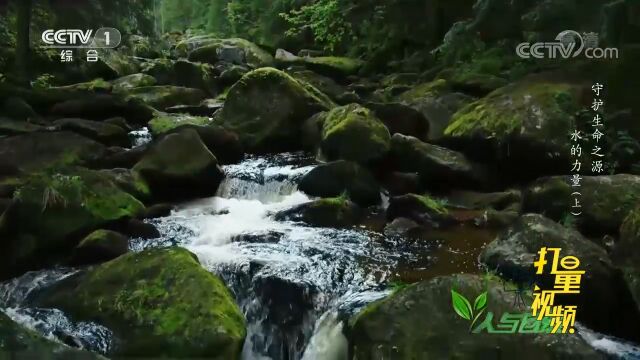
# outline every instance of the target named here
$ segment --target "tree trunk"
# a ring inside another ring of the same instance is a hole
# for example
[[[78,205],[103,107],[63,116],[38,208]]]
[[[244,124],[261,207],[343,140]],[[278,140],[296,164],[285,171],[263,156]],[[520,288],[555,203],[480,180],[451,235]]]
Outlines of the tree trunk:
[[[29,67],[30,59],[30,26],[31,18],[32,0],[16,0],[17,4],[17,32],[16,63],[16,69],[19,81],[28,84],[30,79]]]

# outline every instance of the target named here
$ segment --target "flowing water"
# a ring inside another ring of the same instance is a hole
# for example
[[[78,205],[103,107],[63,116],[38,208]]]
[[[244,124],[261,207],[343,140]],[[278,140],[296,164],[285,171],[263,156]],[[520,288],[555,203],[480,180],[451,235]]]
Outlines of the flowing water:
[[[442,233],[432,232],[428,240],[415,243],[382,235],[376,211],[372,213],[366,226],[348,229],[316,228],[293,222],[274,220],[273,214],[311,200],[297,189],[298,179],[315,166],[314,160],[304,154],[297,153],[260,157],[251,157],[239,164],[223,167],[227,176],[214,197],[181,204],[169,217],[152,220],[163,235],[159,240],[132,240],[132,250],[139,251],[149,247],[182,246],[194,252],[207,269],[223,278],[233,293],[248,321],[248,332],[242,356],[246,360],[262,359],[287,360],[347,360],[347,341],[343,334],[344,320],[365,305],[388,294],[389,284],[395,281],[416,281],[442,274],[478,271],[477,256],[482,246],[493,238],[493,234],[485,230],[463,227]],[[112,332],[100,325],[86,322],[74,323],[58,310],[29,308],[26,301],[31,293],[73,274],[75,269],[58,269],[28,273],[0,286],[0,305],[11,318],[56,340],[75,346],[106,353],[111,345]],[[598,349],[627,358],[640,354],[639,349],[585,330],[585,339]]]

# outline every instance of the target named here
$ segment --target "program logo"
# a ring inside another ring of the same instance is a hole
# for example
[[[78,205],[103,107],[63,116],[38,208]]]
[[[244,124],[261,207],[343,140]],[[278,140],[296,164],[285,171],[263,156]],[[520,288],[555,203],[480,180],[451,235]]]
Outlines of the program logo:
[[[538,42],[534,43],[526,42],[520,43],[516,48],[516,54],[520,57],[525,59],[534,58],[540,59],[545,58],[553,59],[558,58],[568,59],[569,58],[575,58],[582,55],[590,59],[617,59],[619,56],[619,48],[603,48],[599,47],[599,34],[593,32],[581,34],[573,30],[566,30],[559,33],[556,37],[554,42]]]
[[[121,43],[121,33],[116,28],[101,28],[94,32],[90,29],[83,30],[79,29],[63,29],[57,30],[49,29],[44,31],[41,36],[44,48],[115,48]]]

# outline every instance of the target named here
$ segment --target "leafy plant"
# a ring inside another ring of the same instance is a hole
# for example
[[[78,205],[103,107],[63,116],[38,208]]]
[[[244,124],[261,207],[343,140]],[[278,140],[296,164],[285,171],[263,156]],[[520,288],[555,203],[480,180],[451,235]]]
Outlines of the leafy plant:
[[[33,81],[32,82],[32,87],[36,89],[45,89],[50,87],[53,85],[55,77],[51,74],[46,73],[40,75]]]
[[[471,321],[469,328],[469,332],[472,330],[474,325],[480,316],[486,308],[487,304],[487,291],[480,294],[474,301],[473,307],[471,304],[464,296],[452,289],[451,290],[452,300],[452,304],[455,311],[458,315],[464,319]]]

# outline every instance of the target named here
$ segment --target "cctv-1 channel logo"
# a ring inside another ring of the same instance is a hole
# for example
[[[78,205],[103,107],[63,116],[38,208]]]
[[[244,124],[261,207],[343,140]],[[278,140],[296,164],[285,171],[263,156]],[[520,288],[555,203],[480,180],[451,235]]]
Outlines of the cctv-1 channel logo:
[[[121,35],[120,31],[114,28],[103,27],[94,32],[90,29],[86,30],[74,29],[63,29],[57,30],[49,29],[44,31],[41,36],[44,48],[115,48],[121,43]]]

